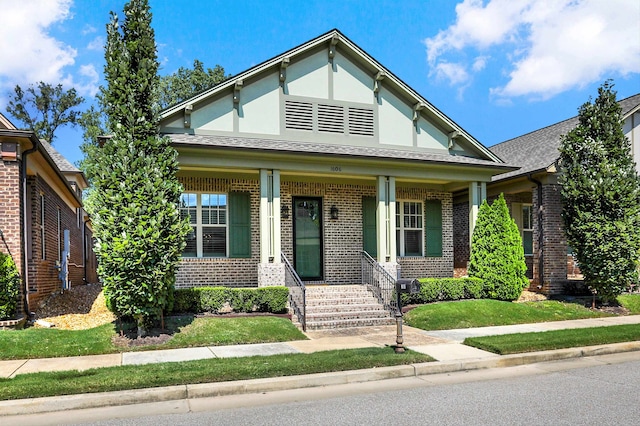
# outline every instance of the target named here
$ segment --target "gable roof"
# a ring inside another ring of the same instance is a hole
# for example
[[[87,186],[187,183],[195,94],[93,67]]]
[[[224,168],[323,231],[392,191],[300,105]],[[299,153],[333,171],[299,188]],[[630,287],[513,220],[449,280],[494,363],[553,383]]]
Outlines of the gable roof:
[[[41,139],[40,141],[43,147],[47,152],[55,164],[61,172],[80,173],[82,172],[79,169],[71,163],[61,154],[48,142]]]
[[[421,111],[427,114],[449,132],[458,132],[459,137],[463,138],[475,149],[491,162],[496,163],[504,163],[501,159],[423,97],[349,39],[337,29],[333,29],[324,34],[259,64],[226,80],[219,84],[187,100],[167,108],[160,113],[161,119],[166,118],[183,110],[186,106],[195,104],[205,100],[222,91],[227,90],[235,86],[236,82],[247,79],[263,72],[280,66],[285,59],[289,60],[302,55],[318,46],[339,44],[340,48],[350,55],[358,59],[364,66],[370,70],[372,76],[378,74],[384,77],[384,84],[392,86],[415,104],[423,104],[425,108]]]
[[[509,164],[520,165],[520,169],[494,176],[492,182],[501,181],[545,170],[554,164],[559,158],[559,149],[561,138],[579,124],[578,115],[563,121],[498,144],[489,148],[493,153],[501,158]],[[640,93],[619,101],[622,111],[623,119],[640,110]]]

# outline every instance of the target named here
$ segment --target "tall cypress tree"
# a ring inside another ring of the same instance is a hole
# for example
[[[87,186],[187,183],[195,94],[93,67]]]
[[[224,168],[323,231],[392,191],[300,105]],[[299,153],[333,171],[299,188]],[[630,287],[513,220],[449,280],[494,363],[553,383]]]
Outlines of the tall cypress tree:
[[[631,143],[623,134],[621,108],[617,101],[612,81],[607,81],[598,90],[599,96],[592,104],[590,100],[579,108],[579,125],[561,139],[560,158],[563,205],[563,217],[568,242],[572,247],[585,281],[603,299],[612,300],[638,280],[638,262],[640,258],[640,181],[631,154]]]
[[[107,305],[116,315],[132,317],[138,322],[138,335],[144,335],[146,328],[160,315],[170,299],[175,279],[175,270],[184,246],[184,237],[189,228],[187,223],[180,219],[178,204],[182,188],[176,177],[177,155],[169,140],[158,136],[158,120],[153,104],[153,94],[158,82],[158,63],[150,10],[147,0],[132,0],[124,6],[124,20],[121,27],[116,14],[112,12],[107,31],[105,77],[107,85],[101,92],[100,99],[112,137],[93,154],[96,165],[93,178],[95,190],[92,196],[94,233],[97,240],[98,272],[104,288]]]
[[[480,207],[476,224],[473,233],[468,273],[470,277],[476,277],[482,279],[484,283],[484,290],[488,298],[500,300],[517,300],[529,282],[526,276],[526,267],[521,236],[516,224],[510,216],[503,194],[498,197],[490,206],[485,200]]]

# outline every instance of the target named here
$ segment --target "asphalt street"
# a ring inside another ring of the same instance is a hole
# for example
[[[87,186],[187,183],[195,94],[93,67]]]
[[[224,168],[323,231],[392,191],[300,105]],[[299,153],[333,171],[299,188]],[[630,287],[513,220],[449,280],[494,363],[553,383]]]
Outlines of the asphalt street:
[[[626,353],[510,367],[378,381],[368,383],[293,390],[260,394],[197,399],[22,416],[10,420],[22,425],[55,424],[128,425],[279,425],[284,424],[307,425],[387,425],[391,424],[478,425],[512,425],[517,424],[540,425],[638,425],[640,419],[640,352]]]

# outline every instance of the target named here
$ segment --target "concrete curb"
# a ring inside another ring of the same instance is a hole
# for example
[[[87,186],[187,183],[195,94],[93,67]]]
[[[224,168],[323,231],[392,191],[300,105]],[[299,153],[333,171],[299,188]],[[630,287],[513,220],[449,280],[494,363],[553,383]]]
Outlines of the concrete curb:
[[[0,401],[0,416],[20,415],[124,405],[187,399],[257,393],[344,384],[359,383],[389,379],[484,369],[510,367],[552,361],[635,351],[640,351],[640,341],[613,344],[509,355],[496,358],[424,363],[418,364],[293,376],[213,383],[174,386],[144,389],[49,397],[16,400]]]

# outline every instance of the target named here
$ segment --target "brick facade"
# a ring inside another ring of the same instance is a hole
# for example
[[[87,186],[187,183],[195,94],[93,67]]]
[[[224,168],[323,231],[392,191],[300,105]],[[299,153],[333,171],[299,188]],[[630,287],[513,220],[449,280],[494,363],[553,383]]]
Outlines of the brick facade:
[[[22,217],[20,209],[20,198],[21,191],[19,162],[15,160],[4,161],[0,159],[0,229],[4,235],[4,239],[20,273],[22,274],[23,254],[22,256],[21,241]],[[7,254],[7,248],[4,243],[0,241],[0,252]],[[20,292],[20,301],[24,296],[24,290],[21,285]],[[18,306],[19,311],[22,311],[22,306]]]
[[[234,191],[250,193],[251,211],[251,258],[182,258],[176,274],[176,288],[205,286],[254,287],[258,284],[258,266],[260,253],[259,216],[260,192],[258,180],[226,179],[199,177],[180,177],[185,192],[199,192],[226,193]]]
[[[562,210],[561,186],[556,184],[544,184],[542,188],[542,209],[540,213],[542,217],[542,229],[543,235],[541,248],[540,245],[540,231],[539,220],[534,216],[534,254],[533,267],[535,284],[542,286],[541,291],[546,294],[555,294],[562,293],[567,279],[567,246],[561,214]],[[538,214],[538,187],[533,190],[533,207],[534,215]],[[541,255],[543,259],[543,275],[540,281],[539,261]]]
[[[81,212],[69,206],[55,190],[39,175],[27,175],[26,196],[27,224],[21,211],[22,197],[22,183],[20,177],[21,162],[17,159],[0,162],[0,227],[18,269],[22,275],[25,251],[28,259],[26,266],[26,279],[29,294],[25,295],[25,284],[20,285],[20,301],[28,297],[29,309],[34,310],[42,300],[53,292],[60,291],[62,287],[57,266],[63,247],[63,230],[68,229],[70,233],[69,279],[71,286],[85,284],[85,272],[90,282],[97,282],[95,271],[96,262],[91,247],[90,230],[88,234],[88,240],[83,240],[86,230]],[[89,258],[90,264],[84,265],[85,250],[91,254]],[[23,314],[24,304],[20,302],[18,314]],[[44,200],[44,227],[42,221],[42,200]],[[7,252],[4,243],[0,243],[0,251]],[[43,229],[44,231],[44,256],[43,253]],[[24,241],[26,232],[26,246]]]
[[[322,198],[323,219],[323,249],[324,283],[335,284],[360,284],[362,239],[362,196],[376,196],[376,186],[329,183],[301,182],[283,179],[280,188],[281,204],[293,212],[292,201],[294,197],[305,196]],[[260,265],[259,216],[260,190],[258,180],[242,180],[188,177],[181,179],[185,192],[214,192],[247,191],[251,193],[251,257],[246,259],[220,258],[183,258],[177,273],[176,287],[186,287],[210,285],[221,285],[235,287],[258,287],[259,273],[263,274],[266,265]],[[403,277],[447,277],[453,274],[453,236],[452,197],[451,193],[401,187],[397,189],[397,200],[412,200],[441,199],[443,208],[443,256],[439,258],[410,257],[398,259]],[[293,263],[293,213],[288,218],[281,218],[281,245],[283,254]],[[332,221],[330,211],[333,205],[339,210],[339,218]],[[282,275],[280,269],[266,272]]]
[[[58,276],[59,272],[58,267],[64,246],[64,230],[70,230],[70,257],[68,263],[69,282],[71,286],[85,284],[83,227],[82,219],[78,222],[78,212],[68,206],[52,188],[40,176],[30,176],[27,180],[27,192],[30,197],[31,223],[28,227],[31,237],[28,243],[27,251],[29,258],[28,266],[29,274],[29,302],[32,309],[41,301],[53,292],[61,290],[61,281]],[[44,199],[44,257],[43,255],[41,208]]]

